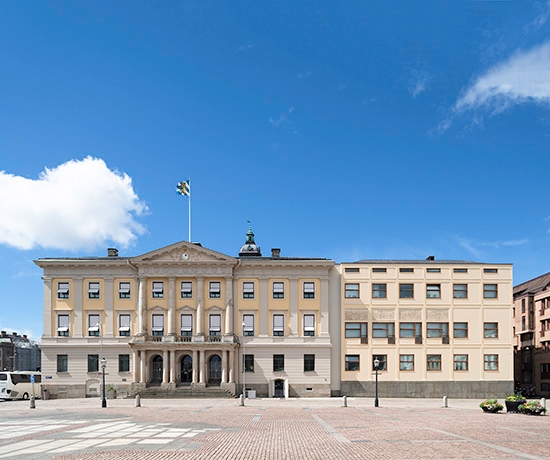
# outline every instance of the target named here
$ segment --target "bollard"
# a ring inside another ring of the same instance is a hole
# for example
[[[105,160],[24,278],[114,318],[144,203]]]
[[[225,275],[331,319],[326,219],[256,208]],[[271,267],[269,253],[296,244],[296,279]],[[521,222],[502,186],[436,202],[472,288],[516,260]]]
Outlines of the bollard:
[[[35,409],[36,408],[35,404],[35,400],[34,396],[31,396],[30,401],[30,407],[31,409]]]
[[[244,396],[242,393],[239,398],[240,398],[239,404],[240,406],[244,406]]]
[[[447,396],[443,396],[443,406],[441,407],[446,408],[448,407],[448,400]]]
[[[545,407],[546,409],[546,398],[541,398],[540,402],[541,406]]]
[[[347,396],[343,396],[343,407],[347,407]]]
[[[141,395],[136,395],[135,402],[135,407],[141,407],[140,396]]]

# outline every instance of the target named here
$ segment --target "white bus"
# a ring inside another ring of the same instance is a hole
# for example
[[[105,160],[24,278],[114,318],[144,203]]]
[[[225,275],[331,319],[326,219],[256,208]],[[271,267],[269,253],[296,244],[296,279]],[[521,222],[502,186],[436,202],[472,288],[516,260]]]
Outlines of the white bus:
[[[12,400],[15,399],[30,399],[30,397],[40,398],[41,374],[40,372],[23,371],[12,372],[4,371],[0,371],[0,399]],[[34,383],[30,382],[34,379]]]

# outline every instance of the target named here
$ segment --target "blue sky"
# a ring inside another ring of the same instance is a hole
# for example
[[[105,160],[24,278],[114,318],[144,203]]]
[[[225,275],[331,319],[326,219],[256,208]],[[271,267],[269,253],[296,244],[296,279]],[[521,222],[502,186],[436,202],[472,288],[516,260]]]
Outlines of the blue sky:
[[[174,193],[178,181],[192,178],[192,240],[229,255],[237,255],[250,221],[264,254],[279,246],[283,256],[326,257],[340,262],[367,259],[423,259],[427,257],[513,263],[515,284],[550,271],[546,256],[550,248],[548,188],[550,117],[550,1],[376,1],[256,2],[203,0],[152,2],[135,1],[0,2],[0,278],[2,285],[0,328],[41,338],[43,317],[41,270],[31,262],[39,257],[105,256],[107,247],[118,247],[121,256],[136,255],[188,238],[187,199]]]

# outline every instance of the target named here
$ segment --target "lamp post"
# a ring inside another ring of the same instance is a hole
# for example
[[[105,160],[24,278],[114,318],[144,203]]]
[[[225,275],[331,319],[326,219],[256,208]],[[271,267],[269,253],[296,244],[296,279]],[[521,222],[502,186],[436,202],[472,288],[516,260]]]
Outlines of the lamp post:
[[[106,360],[103,354],[102,336],[103,336],[102,332],[101,325],[100,323],[96,323],[99,331],[100,337],[100,349],[101,357],[102,379],[102,392],[101,390],[102,398],[102,408],[106,408],[107,406],[105,390],[105,370],[107,361]]]
[[[378,390],[378,372],[380,364],[379,358],[375,358],[374,362],[375,374],[375,394],[374,407],[379,407]]]
[[[242,389],[243,400],[246,399],[246,369],[246,352],[245,325],[244,320],[242,324],[243,332],[243,391]]]

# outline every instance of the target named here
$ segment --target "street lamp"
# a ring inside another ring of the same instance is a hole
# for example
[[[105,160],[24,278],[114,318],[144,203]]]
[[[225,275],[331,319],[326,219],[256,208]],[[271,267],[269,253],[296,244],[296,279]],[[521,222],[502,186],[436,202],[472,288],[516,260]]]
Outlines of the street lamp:
[[[246,371],[246,351],[245,330],[245,323],[244,320],[242,324],[243,332],[243,391],[242,389],[243,401],[246,397],[246,385],[245,381]]]
[[[101,325],[100,323],[97,323],[98,330],[100,335],[100,349],[101,357],[102,379],[102,392],[101,390],[102,398],[102,407],[105,408],[107,407],[105,389],[105,370],[107,361],[104,356],[103,354],[103,350],[102,337],[103,337]]]
[[[374,407],[379,407],[378,390],[378,369],[379,371],[380,362],[378,358],[374,359],[375,379],[375,394]]]

